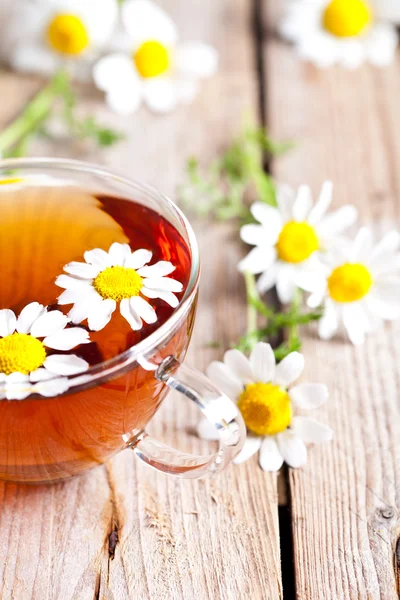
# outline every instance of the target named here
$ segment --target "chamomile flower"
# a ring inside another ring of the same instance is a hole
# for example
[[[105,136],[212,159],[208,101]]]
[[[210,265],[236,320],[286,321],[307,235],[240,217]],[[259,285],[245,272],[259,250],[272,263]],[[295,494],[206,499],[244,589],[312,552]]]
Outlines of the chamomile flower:
[[[398,41],[398,37],[395,27],[390,23],[378,20],[369,0],[289,0],[287,10],[280,27],[280,33],[287,40],[294,43],[298,53],[301,58],[312,62],[319,67],[325,68],[337,64],[347,68],[356,68],[366,61],[378,66],[388,65],[393,59]]]
[[[118,304],[122,316],[126,319],[133,330],[140,330],[144,323],[152,324],[157,321],[156,311],[146,299],[160,299],[175,308],[180,302],[174,293],[180,293],[183,288],[181,283],[167,276],[176,269],[169,261],[160,261],[148,267],[148,263],[152,260],[152,251],[141,249],[132,252],[128,244],[113,243],[108,252],[98,248],[84,253],[85,263],[72,262],[63,267],[66,273],[57,277],[56,284],[65,290],[58,299],[59,305],[75,304],[68,314],[73,323],[79,323],[87,319],[90,330],[99,331],[107,325]]]
[[[97,50],[102,48],[110,37],[115,26],[118,13],[117,0],[39,0],[35,2],[27,0],[18,0],[10,17],[8,32],[10,50],[9,54],[11,66],[17,70],[50,75],[67,62],[76,75],[91,74],[84,62],[94,58]]]
[[[122,23],[125,31],[116,42],[117,51],[99,60],[93,71],[94,81],[98,88],[106,93],[106,100],[111,109],[120,114],[129,114],[134,112],[143,102],[156,112],[167,112],[174,109],[180,104],[191,102],[197,92],[199,80],[211,76],[216,72],[218,59],[216,51],[212,47],[200,42],[178,43],[178,31],[173,21],[160,7],[149,0],[126,0],[122,6]]]
[[[327,180],[323,185],[318,201],[313,205],[310,188],[304,185],[300,187],[296,195],[288,186],[281,186],[277,191],[277,209],[258,201],[250,207],[254,218],[261,224],[251,224],[241,227],[241,237],[244,242],[256,246],[239,264],[239,269],[254,274],[262,274],[257,283],[258,290],[263,293],[275,286],[281,303],[287,303],[291,301],[299,284],[300,276],[320,269],[320,254],[342,242],[341,233],[354,222],[357,216],[356,210],[352,205],[347,205],[332,213],[326,214],[332,200],[332,184]]]
[[[68,351],[79,345],[90,342],[88,332],[79,327],[65,328],[70,320],[59,310],[49,311],[39,303],[34,302],[27,305],[21,312],[18,319],[12,310],[6,309],[0,310],[0,399],[22,399],[33,393],[37,393],[46,396],[53,396],[64,392],[69,388],[68,379],[64,376],[80,373],[88,369],[88,363],[74,354],[48,354],[48,350]]]
[[[220,389],[237,404],[248,429],[248,435],[241,453],[234,460],[235,464],[243,463],[260,449],[259,462],[264,471],[278,471],[284,462],[295,469],[305,464],[307,459],[306,443],[322,443],[332,439],[332,430],[314,419],[294,414],[297,408],[309,410],[320,407],[328,400],[328,391],[326,385],[310,383],[302,383],[288,389],[304,370],[304,357],[296,352],[291,353],[276,366],[274,354],[271,345],[261,342],[255,346],[248,360],[239,350],[230,350],[224,354],[224,362],[212,362],[206,373]],[[208,420],[203,419],[198,426],[198,434],[204,439],[218,439],[218,433]]]
[[[308,300],[310,308],[324,304],[324,314],[319,323],[320,338],[329,339],[335,334],[341,320],[347,332],[350,340],[357,345],[364,342],[366,334],[372,331],[384,320],[394,320],[400,317],[400,234],[394,231],[386,235],[378,244],[374,245],[371,232],[368,228],[362,228],[349,248],[326,257],[327,267],[322,277],[320,273],[307,277],[307,281],[301,282],[303,287],[312,293]]]

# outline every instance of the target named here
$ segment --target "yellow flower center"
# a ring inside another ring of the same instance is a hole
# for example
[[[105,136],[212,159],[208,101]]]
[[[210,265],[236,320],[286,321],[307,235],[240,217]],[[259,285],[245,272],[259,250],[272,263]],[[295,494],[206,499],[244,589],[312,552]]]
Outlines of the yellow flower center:
[[[364,265],[356,263],[347,263],[334,269],[328,279],[328,288],[331,298],[337,302],[345,303],[357,301],[364,297],[369,291],[373,282],[371,274],[369,270]]]
[[[59,14],[51,20],[48,26],[47,33],[47,39],[52,48],[61,53],[70,56],[79,55],[86,49],[89,44],[89,36],[86,27],[78,16],[71,14]]]
[[[358,35],[371,23],[373,18],[371,10],[367,2],[360,0],[332,0],[327,6],[323,14],[323,25],[326,30],[333,35],[339,37],[353,37]]]
[[[170,54],[168,48],[159,42],[157,41],[147,41],[140,46],[133,56],[136,67],[138,71],[143,78],[151,78],[162,74],[168,70],[170,65]]]
[[[28,374],[42,366],[46,358],[46,351],[42,342],[37,339],[26,334],[14,333],[0,339],[0,372],[9,375],[14,372],[18,372],[24,374]]]
[[[120,266],[115,266],[113,267],[109,267],[100,273],[94,280],[93,285],[97,292],[105,299],[112,299],[116,301],[120,301],[126,298],[130,298],[134,296],[138,296],[143,285],[143,281],[139,274],[133,269]]]
[[[23,179],[21,178],[8,178],[4,179],[0,179],[0,185],[10,185],[19,183],[23,181]]]
[[[270,383],[254,383],[247,385],[239,398],[238,407],[246,424],[247,428],[258,435],[274,435],[284,430],[289,426],[292,416],[292,410],[289,396],[285,390],[278,386]]]
[[[305,222],[300,222],[290,221],[284,225],[280,233],[276,247],[280,259],[287,262],[294,263],[299,263],[310,257],[312,253],[319,248],[319,242],[317,236],[313,227]]]

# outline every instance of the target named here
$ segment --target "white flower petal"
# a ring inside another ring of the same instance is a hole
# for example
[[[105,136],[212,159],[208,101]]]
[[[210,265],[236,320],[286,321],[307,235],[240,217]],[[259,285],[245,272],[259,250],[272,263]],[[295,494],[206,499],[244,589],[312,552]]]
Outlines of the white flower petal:
[[[300,222],[302,221],[306,221],[307,217],[312,205],[312,196],[310,187],[307,185],[303,185],[299,187],[297,195],[293,207],[293,219]]]
[[[147,288],[160,290],[165,291],[169,291],[178,293],[182,291],[183,285],[179,282],[171,278],[165,277],[155,277],[149,278],[144,279],[143,285]]]
[[[89,334],[86,330],[80,327],[73,327],[68,329],[65,329],[53,335],[47,337],[43,340],[43,344],[47,347],[57,350],[64,351],[68,351],[82,344],[90,343]]]
[[[296,280],[296,270],[292,264],[286,264],[281,262],[277,271],[277,277],[276,286],[277,294],[279,299],[282,304],[286,304],[292,301],[295,293],[297,289]]]
[[[124,266],[127,258],[131,256],[131,252],[130,248],[128,244],[123,244],[115,242],[111,246],[108,253],[110,261],[110,266]]]
[[[55,283],[58,287],[71,290],[86,290],[91,287],[91,283],[87,280],[78,279],[72,276],[68,275],[62,275],[57,276]]]
[[[141,294],[149,298],[154,299],[158,298],[164,301],[173,308],[175,308],[179,305],[179,301],[177,297],[171,292],[163,290],[155,289],[151,289],[144,286],[141,290]]]
[[[127,268],[132,268],[136,270],[141,269],[146,264],[151,261],[152,256],[152,252],[144,249],[140,249],[135,251],[130,255],[125,258],[124,266]]]
[[[87,370],[89,366],[87,362],[81,358],[75,355],[52,355],[47,357],[44,363],[44,367],[50,372],[56,375],[60,375],[65,376],[72,375],[83,372]]]
[[[267,436],[262,440],[259,457],[259,462],[260,466],[264,471],[269,472],[274,472],[279,471],[283,463],[283,457],[280,452],[276,440],[273,438],[275,437]]]
[[[175,52],[175,67],[182,76],[190,78],[205,78],[213,76],[216,72],[218,67],[218,53],[213,47],[201,42],[186,42],[178,46]]]
[[[47,312],[38,317],[32,325],[30,330],[30,334],[34,337],[45,337],[50,336],[59,332],[63,330],[69,321],[68,317],[64,315],[61,311],[55,310],[53,311]]]
[[[249,434],[246,439],[243,447],[241,451],[235,458],[233,461],[234,464],[240,464],[246,461],[254,455],[259,449],[261,445],[262,441],[262,437]]]
[[[125,83],[128,88],[140,86],[140,82],[139,77],[135,69],[133,61],[130,57],[125,54],[115,53],[103,57],[94,65],[93,72],[93,78],[96,86],[102,91],[109,92],[116,88],[121,89]]]
[[[356,207],[352,205],[346,205],[323,217],[317,224],[316,228],[320,238],[330,237],[341,233],[355,223],[358,215]]]
[[[83,321],[88,318],[89,314],[103,301],[89,297],[83,296],[82,300],[75,300],[74,306],[71,309],[68,314],[69,318],[73,324],[77,324]]]
[[[309,410],[317,408],[326,403],[328,399],[328,389],[326,385],[313,383],[302,383],[290,389],[289,395],[293,403],[302,409]]]
[[[43,45],[33,43],[25,41],[20,41],[10,57],[10,62],[13,69],[17,71],[28,73],[38,73],[45,76],[52,75],[61,64],[57,55]]]
[[[224,356],[224,362],[230,370],[239,379],[245,384],[255,381],[253,375],[253,371],[249,361],[245,355],[237,349],[233,349],[227,351]]]
[[[304,368],[304,359],[303,355],[297,352],[292,352],[281,361],[276,367],[274,382],[275,383],[284,387],[286,387],[298,379],[302,372]]]
[[[379,243],[375,245],[373,249],[369,258],[369,266],[374,269],[383,265],[392,258],[395,253],[399,250],[400,244],[400,234],[396,231],[391,231],[385,235]]]
[[[4,337],[10,335],[15,331],[17,323],[16,317],[13,311],[9,309],[2,309],[0,312],[0,337]]]
[[[48,381],[42,381],[37,383],[32,387],[32,391],[41,395],[45,397],[54,397],[62,394],[66,392],[69,388],[69,382],[67,378],[62,377],[58,377]]]
[[[167,77],[159,77],[146,80],[143,85],[143,99],[150,109],[158,113],[166,113],[174,110],[178,106],[179,98],[178,88],[176,82]]]
[[[208,377],[212,380],[221,391],[223,393],[228,396],[231,400],[236,401],[244,389],[243,385],[239,378],[223,363],[219,361],[213,361],[208,367],[206,372]]]
[[[344,326],[351,342],[355,345],[359,345],[365,342],[365,334],[369,331],[370,327],[367,316],[360,303],[351,303],[343,306],[342,311],[342,317]]]
[[[93,331],[100,331],[108,324],[111,319],[112,315],[116,308],[116,302],[111,299],[106,299],[94,304],[89,305],[88,320],[88,324],[89,328]]]
[[[138,314],[143,321],[148,324],[154,324],[157,320],[157,315],[154,309],[143,297],[138,296],[136,297],[132,297],[129,301],[131,310],[135,313]]]
[[[178,38],[178,33],[176,25],[166,12],[153,2],[149,0],[125,0],[122,6],[122,22],[134,45],[137,46],[146,41],[151,40],[156,40],[168,46],[174,46]]]
[[[74,276],[79,278],[91,280],[95,278],[99,273],[101,269],[92,265],[85,263],[76,262],[74,261],[64,266],[64,271]]]
[[[6,377],[6,383],[9,384],[20,383],[29,382],[29,376],[18,372],[14,372],[12,373]]]
[[[41,367],[36,370],[31,372],[29,376],[30,381],[34,383],[41,381],[45,381],[51,379],[52,379],[56,376],[54,374],[49,372],[46,368]]]
[[[260,341],[251,352],[250,361],[253,371],[255,381],[265,383],[272,381],[275,375],[275,357],[271,345]]]
[[[257,289],[260,294],[263,294],[273,288],[276,283],[276,279],[278,270],[277,271],[276,265],[272,264],[267,270],[263,272],[257,282]]]
[[[88,295],[90,295],[90,288],[87,288],[87,294],[83,289],[82,291],[74,290],[65,290],[61,294],[57,299],[57,303],[62,306],[64,305],[85,302],[88,300]],[[96,298],[98,294],[93,290],[94,293],[92,297]]]
[[[115,88],[106,93],[106,98],[105,96],[106,103],[111,110],[117,114],[123,116],[128,116],[136,112],[141,106],[143,98],[141,87],[128,87],[124,85]]]
[[[315,444],[325,443],[332,440],[333,436],[333,430],[329,427],[311,418],[300,416],[298,416],[293,418],[291,425],[291,430],[297,435],[306,443],[317,443]]]
[[[246,271],[252,274],[258,274],[263,272],[271,266],[276,257],[276,251],[274,247],[264,246],[266,247],[256,247],[251,250],[246,257],[239,262],[238,269],[242,272]]]
[[[372,247],[372,232],[366,227],[362,227],[357,234],[350,251],[349,262],[355,263],[362,262],[368,256],[370,251]]]
[[[298,468],[304,465],[307,461],[307,449],[302,439],[290,430],[287,430],[277,435],[278,447],[285,461],[291,468]]]
[[[140,316],[136,310],[131,306],[129,299],[123,299],[120,304],[120,312],[122,316],[126,319],[130,326],[132,330],[137,331],[142,329],[143,325],[142,320]]]
[[[84,252],[84,258],[86,262],[102,270],[110,266],[110,262],[108,253],[104,249],[97,248],[92,250]]]
[[[17,320],[16,326],[17,332],[27,334],[29,333],[34,322],[46,311],[45,307],[37,302],[32,302],[24,307],[19,316]]]
[[[338,328],[338,315],[336,307],[332,300],[327,299],[324,304],[324,312],[322,317],[319,321],[318,325],[318,329],[319,335],[321,339],[327,340],[331,339],[336,332]]]
[[[172,263],[168,261],[161,261],[151,266],[146,266],[141,268],[137,270],[138,274],[142,277],[164,277],[170,274],[175,271],[176,267]]]
[[[219,440],[219,435],[217,430],[213,424],[206,418],[203,418],[197,426],[197,432],[200,438],[207,440],[214,441]]]
[[[312,225],[315,225],[324,216],[332,202],[333,192],[333,185],[331,181],[325,181],[322,187],[321,192],[317,201],[314,206],[309,213],[307,221]]]
[[[250,209],[253,216],[256,220],[262,224],[265,229],[265,234],[267,238],[266,242],[274,245],[276,242],[283,225],[281,216],[278,209],[261,202],[256,202],[251,205]]]
[[[248,224],[241,227],[240,232],[240,236],[243,241],[248,244],[256,246],[261,246],[265,244],[267,233],[263,225],[252,224]]]
[[[368,309],[372,315],[381,319],[386,320],[397,320],[400,316],[400,308],[399,295],[396,300],[391,297],[384,294],[380,295],[378,290],[370,294],[367,299],[367,303]]]

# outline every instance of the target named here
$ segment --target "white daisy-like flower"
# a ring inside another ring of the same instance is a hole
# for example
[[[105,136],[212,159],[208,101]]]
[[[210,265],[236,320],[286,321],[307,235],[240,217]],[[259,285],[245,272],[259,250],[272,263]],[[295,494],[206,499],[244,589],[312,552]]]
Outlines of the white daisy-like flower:
[[[366,334],[378,327],[382,320],[394,320],[400,317],[400,234],[395,231],[388,233],[378,244],[374,245],[371,230],[362,227],[351,246],[326,257],[327,266],[324,272],[307,276],[302,283],[303,288],[312,293],[308,300],[308,306],[313,307],[324,305],[324,314],[319,323],[320,338],[329,339],[335,334],[341,320],[347,332],[350,340],[356,345],[364,342]]]
[[[73,354],[48,354],[47,350],[69,351],[79,345],[90,342],[88,332],[78,326],[65,329],[70,320],[59,310],[49,311],[41,304],[34,302],[27,305],[17,318],[13,310],[5,309],[0,310],[0,399],[23,399],[32,393],[36,393],[46,396],[54,396],[65,392],[69,386],[67,376],[84,372],[88,367],[88,362]]]
[[[261,202],[254,203],[250,208],[254,218],[261,224],[251,224],[241,227],[241,237],[244,242],[256,246],[239,264],[239,270],[255,274],[262,274],[257,283],[258,290],[263,293],[276,286],[279,299],[283,303],[289,303],[293,298],[299,284],[300,276],[320,270],[320,254],[342,243],[342,232],[352,224],[358,216],[354,206],[346,205],[334,212],[326,214],[332,200],[332,182],[326,181],[323,185],[318,201],[313,205],[310,187],[302,185],[296,194],[287,186],[279,186],[277,192],[277,209]]]
[[[191,102],[197,93],[199,80],[213,75],[217,69],[218,57],[215,49],[201,42],[178,43],[178,30],[172,19],[157,5],[149,0],[126,0],[122,6],[122,21],[124,32],[115,43],[116,51],[98,61],[93,70],[94,81],[98,88],[106,93],[106,100],[111,109],[120,114],[132,114],[144,101],[153,111],[165,113],[174,109],[180,104]]]
[[[312,62],[319,67],[324,68],[337,64],[350,69],[356,68],[366,61],[378,66],[385,66],[392,62],[398,42],[398,35],[395,27],[390,23],[378,20],[369,1],[363,0],[289,0],[285,15],[280,25],[280,32],[283,38],[295,44],[298,53],[301,58]]]
[[[324,384],[302,383],[288,389],[304,370],[304,357],[296,352],[291,353],[276,366],[274,353],[270,345],[260,341],[255,347],[248,360],[239,350],[230,350],[224,354],[224,362],[214,361],[208,368],[207,373],[210,378],[239,408],[248,429],[248,435],[242,450],[234,460],[236,464],[243,463],[260,449],[259,462],[264,471],[278,471],[284,462],[295,469],[307,463],[307,443],[322,443],[332,439],[333,433],[329,427],[311,418],[293,414],[296,408],[308,410],[320,407],[328,400],[328,390]],[[218,439],[217,431],[208,420],[204,418],[198,426],[198,434],[204,439],[214,440]]]
[[[167,276],[176,269],[169,261],[160,261],[148,267],[148,263],[152,260],[152,251],[141,249],[132,252],[128,244],[113,243],[108,252],[98,248],[84,253],[85,263],[72,262],[63,267],[67,274],[60,275],[55,283],[65,290],[57,300],[60,305],[75,304],[68,314],[73,323],[79,323],[87,319],[90,330],[98,331],[106,327],[119,302],[120,313],[128,322],[133,330],[140,330],[144,323],[152,324],[157,321],[156,311],[146,299],[161,299],[174,308],[179,305],[179,301],[175,294],[181,292],[183,288],[181,283]]]
[[[15,4],[7,30],[10,49],[8,55],[12,67],[17,70],[50,75],[66,63],[73,68],[73,74],[79,77],[90,76],[90,70],[87,63],[95,58],[98,50],[102,49],[110,37],[114,29],[118,14],[117,0],[38,0],[34,2],[30,0],[18,0]]]

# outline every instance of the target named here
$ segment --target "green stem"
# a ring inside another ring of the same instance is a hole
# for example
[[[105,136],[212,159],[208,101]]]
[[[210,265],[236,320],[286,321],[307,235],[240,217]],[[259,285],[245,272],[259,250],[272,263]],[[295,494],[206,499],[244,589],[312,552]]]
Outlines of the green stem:
[[[297,323],[293,323],[289,328],[289,332],[288,341],[289,347],[293,347],[298,346],[300,340],[299,333],[299,327]],[[293,316],[297,316],[301,307],[302,298],[302,294],[300,290],[301,289],[297,289],[293,298],[290,310],[290,312]]]
[[[23,145],[24,141],[34,132],[38,129],[41,124],[48,118],[55,99],[58,94],[58,84],[60,80],[60,75],[58,72],[54,77],[31,101],[17,118],[7,127],[0,133],[0,156],[12,155],[12,148],[17,145]]]
[[[254,304],[259,298],[256,286],[255,280],[255,276],[246,271],[245,270],[244,275],[246,289],[247,301],[247,332],[251,333],[257,330],[257,310]]]

